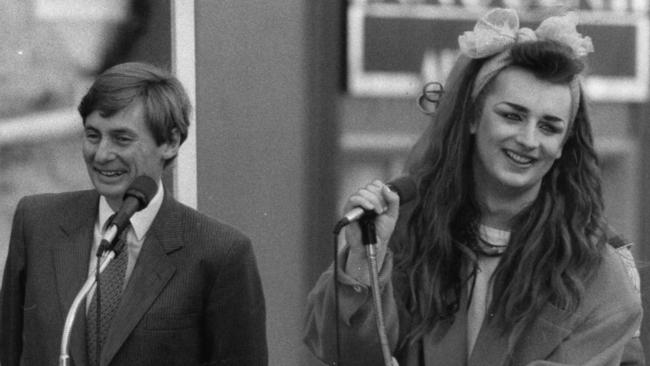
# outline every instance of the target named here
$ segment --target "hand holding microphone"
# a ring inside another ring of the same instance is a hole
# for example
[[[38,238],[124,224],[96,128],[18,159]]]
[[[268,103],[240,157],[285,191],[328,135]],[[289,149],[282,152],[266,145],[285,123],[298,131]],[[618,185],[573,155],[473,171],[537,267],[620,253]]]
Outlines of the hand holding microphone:
[[[385,184],[377,179],[358,191],[349,198],[345,206],[346,216],[340,221],[351,223],[346,230],[346,240],[350,248],[350,251],[346,265],[346,272],[365,284],[369,284],[370,280],[367,266],[365,249],[362,243],[359,225],[354,222],[365,214],[373,213],[377,215],[374,220],[377,236],[377,262],[381,267],[386,251],[388,242],[394,230],[399,214],[399,205],[414,199],[416,192],[415,182],[409,177],[404,177]]]
[[[348,199],[345,207],[347,214],[338,222],[334,231],[337,235],[342,227],[351,224],[345,234],[347,242],[350,248],[345,267],[346,273],[364,284],[370,286],[375,310],[378,335],[385,366],[396,366],[396,361],[391,355],[391,351],[385,325],[380,292],[379,277],[380,268],[383,263],[389,241],[398,219],[400,203],[404,203],[416,197],[416,185],[412,179],[407,176],[385,184],[380,181],[376,180],[359,190]],[[334,273],[334,289],[336,301],[336,318],[338,318],[338,284],[337,269]],[[341,353],[338,349],[339,331],[337,325],[337,355]],[[335,258],[335,268],[337,263]]]

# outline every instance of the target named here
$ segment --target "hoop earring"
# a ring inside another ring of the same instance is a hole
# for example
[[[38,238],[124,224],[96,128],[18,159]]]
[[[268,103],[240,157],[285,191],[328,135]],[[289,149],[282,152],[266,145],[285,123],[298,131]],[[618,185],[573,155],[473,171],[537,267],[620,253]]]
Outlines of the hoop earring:
[[[444,89],[443,85],[439,82],[427,82],[423,87],[420,95],[417,100],[417,105],[421,112],[427,115],[434,115],[438,105],[441,98],[444,93]]]

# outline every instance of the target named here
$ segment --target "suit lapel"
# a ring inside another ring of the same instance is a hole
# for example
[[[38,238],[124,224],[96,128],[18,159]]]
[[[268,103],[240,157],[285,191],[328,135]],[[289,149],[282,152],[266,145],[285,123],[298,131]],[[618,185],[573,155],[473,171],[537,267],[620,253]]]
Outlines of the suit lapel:
[[[112,321],[101,356],[101,365],[108,365],[119,349],[153,303],[168,282],[174,275],[176,268],[169,258],[168,254],[182,247],[182,219],[179,213],[178,204],[169,197],[170,193],[166,192],[163,203],[148,233],[130,279],[124,291],[121,302]]]
[[[85,191],[80,198],[74,202],[74,206],[66,206],[61,216],[61,220],[59,224],[59,230],[53,234],[51,249],[61,309],[62,318],[65,319],[74,299],[88,276],[88,267],[93,237],[93,230],[97,214],[98,201],[99,197],[95,191]],[[85,339],[85,318],[84,313],[85,309],[83,305],[78,309],[70,339],[69,350],[72,359],[79,363],[84,364],[87,357]]]

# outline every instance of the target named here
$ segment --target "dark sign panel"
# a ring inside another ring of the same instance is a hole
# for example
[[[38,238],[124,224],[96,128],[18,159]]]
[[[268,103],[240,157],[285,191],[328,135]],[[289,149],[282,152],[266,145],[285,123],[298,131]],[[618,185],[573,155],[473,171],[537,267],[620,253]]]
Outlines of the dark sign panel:
[[[351,94],[362,96],[410,97],[418,95],[423,84],[432,81],[443,82],[458,53],[458,36],[474,27],[477,19],[486,12],[486,8],[455,6],[422,3],[368,2],[352,2],[348,10],[348,89]],[[648,63],[650,43],[647,9],[632,9],[629,0],[624,3],[630,8],[604,9],[594,10],[583,5],[577,11],[579,22],[578,31],[592,39],[596,51],[588,56],[588,72],[584,81],[587,92],[593,100],[626,102],[646,100],[648,92]],[[521,26],[535,29],[541,20],[558,12],[538,9],[519,10]]]

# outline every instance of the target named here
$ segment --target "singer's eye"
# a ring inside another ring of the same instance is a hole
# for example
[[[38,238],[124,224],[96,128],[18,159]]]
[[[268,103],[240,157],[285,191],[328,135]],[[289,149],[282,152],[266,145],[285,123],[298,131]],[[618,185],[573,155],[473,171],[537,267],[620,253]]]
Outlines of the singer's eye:
[[[519,114],[510,112],[505,112],[501,114],[503,117],[511,121],[520,121],[522,118]]]
[[[557,124],[546,122],[542,122],[539,127],[545,134],[549,135],[558,134],[563,132],[563,128],[561,124]]]

